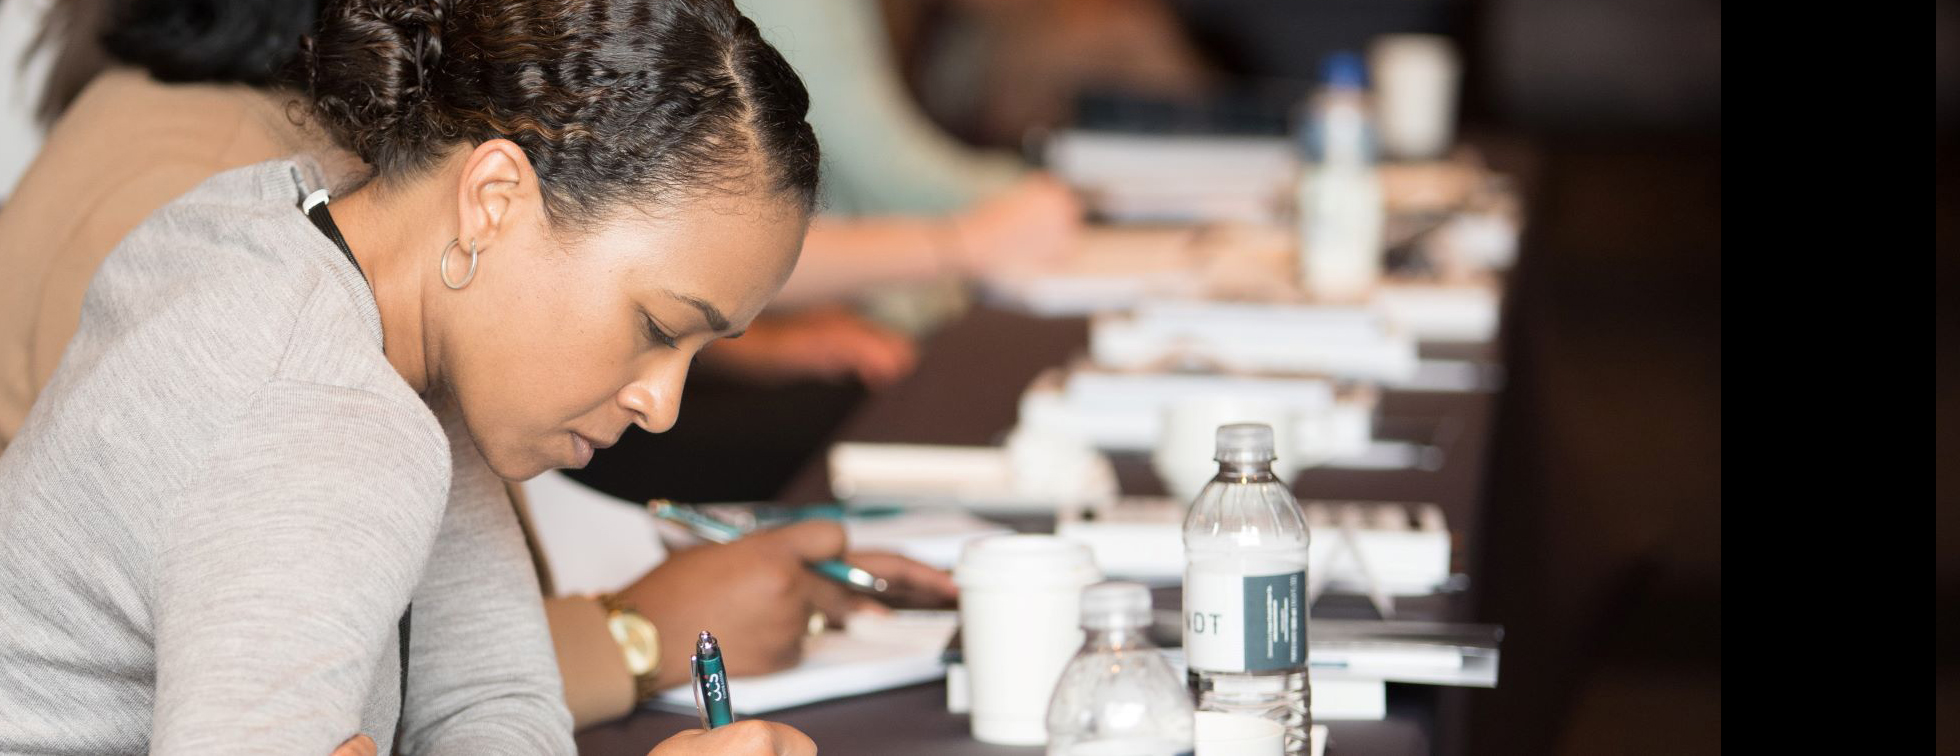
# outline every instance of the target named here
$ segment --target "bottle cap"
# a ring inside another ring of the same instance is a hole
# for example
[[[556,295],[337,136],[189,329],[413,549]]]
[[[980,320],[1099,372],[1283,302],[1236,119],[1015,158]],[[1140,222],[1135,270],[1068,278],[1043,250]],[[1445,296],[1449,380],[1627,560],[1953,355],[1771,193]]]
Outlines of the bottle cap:
[[[1274,449],[1274,435],[1271,426],[1261,423],[1236,423],[1220,426],[1216,433],[1216,448],[1215,461],[1236,464],[1251,464],[1274,461],[1276,457]]]
[[[1321,81],[1326,86],[1336,88],[1361,89],[1366,87],[1366,67],[1360,55],[1350,51],[1341,51],[1329,55],[1323,59],[1321,69]]]
[[[1081,598],[1081,620],[1083,627],[1093,630],[1148,627],[1151,623],[1152,600],[1148,588],[1139,583],[1111,581],[1094,584],[1084,589]]]

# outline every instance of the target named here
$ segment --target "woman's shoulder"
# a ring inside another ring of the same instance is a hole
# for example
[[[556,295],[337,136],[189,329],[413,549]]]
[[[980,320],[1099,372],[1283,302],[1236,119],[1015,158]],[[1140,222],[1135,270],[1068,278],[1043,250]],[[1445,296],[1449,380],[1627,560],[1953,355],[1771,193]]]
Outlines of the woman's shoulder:
[[[281,352],[312,340],[332,346],[342,358],[364,357],[368,368],[384,364],[378,311],[362,274],[298,210],[309,167],[304,161],[276,160],[219,173],[158,210],[134,229],[103,263],[92,283],[83,307],[82,337],[92,330],[124,331],[141,328],[224,342],[242,358],[255,350]]]
[[[273,161],[219,174],[151,216],[107,258],[91,284],[83,306],[81,322],[50,390],[72,383],[103,384],[101,390],[117,389],[123,375],[143,375],[148,386],[124,389],[171,393],[188,402],[240,397],[276,381],[380,398],[392,411],[415,421],[420,439],[442,445],[439,426],[417,396],[386,361],[378,312],[363,277],[298,210],[296,193],[307,184],[293,177],[305,167],[291,161]]]

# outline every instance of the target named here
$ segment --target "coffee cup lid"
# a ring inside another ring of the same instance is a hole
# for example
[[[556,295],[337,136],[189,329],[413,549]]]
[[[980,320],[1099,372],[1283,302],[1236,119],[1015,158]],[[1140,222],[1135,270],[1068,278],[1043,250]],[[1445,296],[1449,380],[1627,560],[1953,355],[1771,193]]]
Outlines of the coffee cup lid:
[[[1088,547],[1078,542],[1046,534],[1016,534],[980,538],[966,544],[953,575],[955,582],[963,588],[1008,584],[1036,585],[1044,584],[1081,586],[1098,581],[1101,576]]]

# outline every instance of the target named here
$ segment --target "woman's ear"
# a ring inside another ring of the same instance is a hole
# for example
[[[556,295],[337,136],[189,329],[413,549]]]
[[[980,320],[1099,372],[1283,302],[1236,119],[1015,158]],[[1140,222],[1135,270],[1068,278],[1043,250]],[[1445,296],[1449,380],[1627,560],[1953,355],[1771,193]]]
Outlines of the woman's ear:
[[[512,225],[542,206],[542,196],[535,172],[521,148],[507,139],[493,139],[478,145],[466,158],[458,184],[459,238],[466,245],[472,241],[485,250],[493,247],[500,236],[507,234]]]

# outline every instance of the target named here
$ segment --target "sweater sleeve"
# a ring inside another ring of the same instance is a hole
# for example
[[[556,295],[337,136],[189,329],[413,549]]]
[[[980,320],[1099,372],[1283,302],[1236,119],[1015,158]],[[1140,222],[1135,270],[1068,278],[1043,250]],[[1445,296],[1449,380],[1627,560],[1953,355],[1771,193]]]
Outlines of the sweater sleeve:
[[[413,593],[407,703],[399,750],[410,754],[518,755],[574,753],[572,726],[546,620],[538,581],[514,508],[502,480],[489,469],[452,413],[447,427],[454,467],[448,507],[421,581]]]
[[[159,538],[155,612],[156,693],[152,722],[152,754],[326,754],[360,730],[368,693],[384,681],[375,679],[385,653],[391,655],[398,621],[418,580],[441,519],[448,478],[448,451],[432,423],[372,392],[276,379],[257,391],[201,466],[201,476],[168,501]]]

